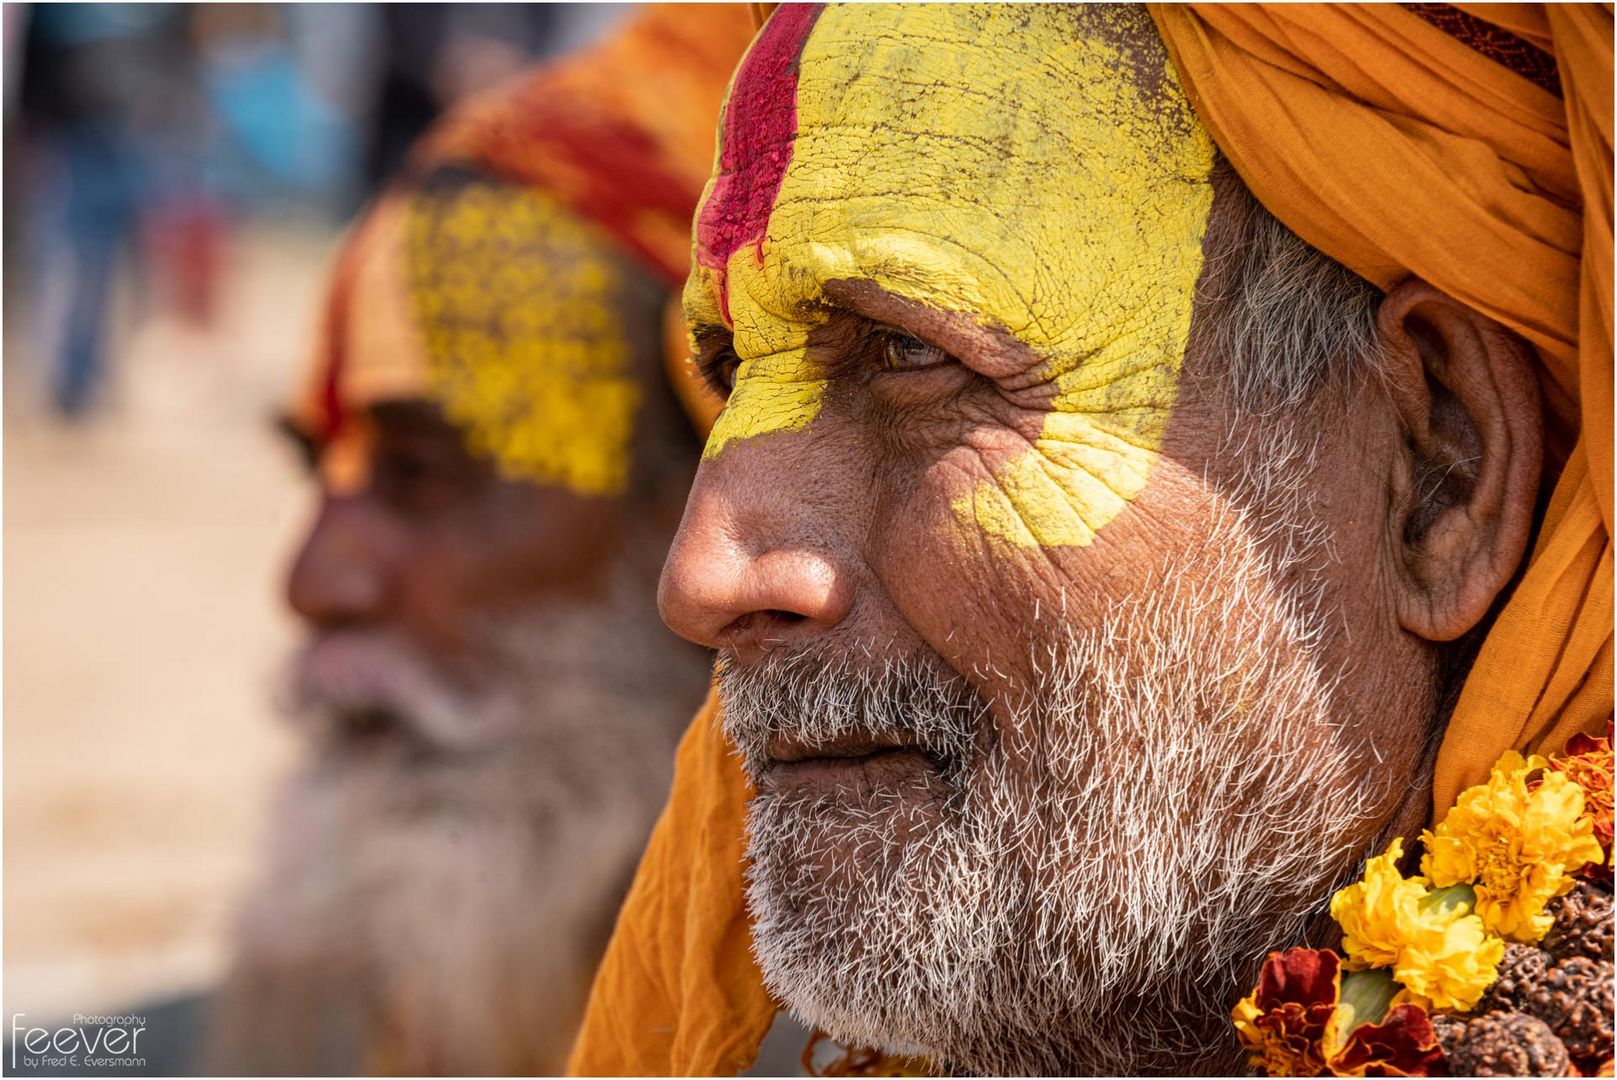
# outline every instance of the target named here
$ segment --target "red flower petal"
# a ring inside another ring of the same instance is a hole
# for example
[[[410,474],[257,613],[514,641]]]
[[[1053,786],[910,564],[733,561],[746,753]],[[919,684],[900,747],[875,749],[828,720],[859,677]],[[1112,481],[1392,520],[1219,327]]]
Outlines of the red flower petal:
[[[1354,1029],[1343,1048],[1332,1059],[1330,1064],[1335,1075],[1382,1077],[1414,1076],[1421,1077],[1443,1074],[1445,1061],[1427,1013],[1418,1005],[1404,1004],[1392,1008],[1380,1024],[1365,1024]]]
[[[1253,1003],[1261,1013],[1251,1021],[1260,1034],[1255,1042],[1243,1040],[1253,1054],[1253,1063],[1272,1076],[1329,1076],[1323,1041],[1338,1003],[1340,959],[1334,952],[1292,948],[1283,953],[1271,953],[1262,969]]]
[[[1256,1004],[1266,1012],[1285,1003],[1307,1006],[1326,1004],[1334,1008],[1340,989],[1340,959],[1333,950],[1317,950],[1294,947],[1282,953],[1271,953],[1260,974]]]

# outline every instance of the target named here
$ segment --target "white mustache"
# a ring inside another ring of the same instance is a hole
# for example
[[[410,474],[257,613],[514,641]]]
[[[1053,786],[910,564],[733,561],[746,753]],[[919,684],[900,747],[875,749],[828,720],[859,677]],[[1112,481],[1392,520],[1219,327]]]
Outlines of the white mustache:
[[[916,746],[941,762],[959,769],[968,764],[979,723],[988,706],[964,679],[943,667],[916,659],[891,660],[878,667],[856,667],[849,660],[814,649],[773,653],[757,664],[742,668],[729,653],[721,652],[714,668],[722,701],[724,730],[742,753],[744,767],[756,778],[768,762],[768,746],[774,737],[786,737],[809,744],[824,744],[846,735],[890,737]]]
[[[419,649],[389,634],[373,631],[340,631],[320,636],[304,647],[292,661],[287,685],[287,710],[295,724],[318,741],[337,740],[360,733],[362,721],[386,717],[398,728],[392,733],[434,750],[466,749],[476,742],[477,716],[483,711],[468,693],[451,684]]]

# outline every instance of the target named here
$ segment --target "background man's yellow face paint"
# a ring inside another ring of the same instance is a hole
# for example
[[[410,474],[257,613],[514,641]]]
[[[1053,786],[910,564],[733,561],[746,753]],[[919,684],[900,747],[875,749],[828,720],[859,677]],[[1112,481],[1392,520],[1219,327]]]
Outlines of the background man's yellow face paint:
[[[544,192],[526,187],[471,184],[449,193],[420,193],[411,199],[406,230],[409,292],[426,347],[428,395],[440,402],[448,419],[463,431],[471,452],[493,459],[509,478],[561,486],[584,495],[617,495],[627,489],[634,418],[640,392],[630,372],[630,345],[615,304],[623,287],[620,270],[602,253],[607,250],[599,231],[575,217]]]
[[[960,517],[994,536],[1018,545],[1085,545],[1144,487],[1176,395],[1212,193],[1213,143],[1195,119],[1172,71],[1136,72],[1133,59],[1106,39],[1107,10],[1015,5],[863,5],[829,6],[808,21],[795,74],[795,137],[760,241],[719,245],[708,204],[698,217],[697,271],[689,290],[693,319],[725,306],[741,364],[729,407],[713,431],[708,456],[735,440],[808,425],[817,414],[825,382],[805,351],[808,334],[824,317],[823,284],[840,279],[870,279],[893,294],[1006,331],[1029,348],[1055,392],[1041,432],[1031,446],[952,504]],[[771,91],[748,57],[732,89],[724,135],[745,94]],[[720,196],[728,160],[721,150],[720,172],[709,186],[708,203]],[[782,7],[753,49],[765,48]]]

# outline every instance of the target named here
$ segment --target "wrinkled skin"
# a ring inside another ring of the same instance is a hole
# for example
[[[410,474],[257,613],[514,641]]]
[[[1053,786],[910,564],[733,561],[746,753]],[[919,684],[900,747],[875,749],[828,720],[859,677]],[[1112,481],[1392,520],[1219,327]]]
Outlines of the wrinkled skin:
[[[1280,420],[1304,450],[1255,488],[1252,478],[1273,464],[1272,418],[1259,420],[1230,398],[1222,356],[1186,347],[1198,262],[1161,248],[1183,234],[1133,220],[1138,204],[1078,176],[1057,177],[1079,211],[1054,222],[981,172],[1017,150],[1020,133],[1087,122],[997,87],[1008,106],[961,109],[950,71],[972,69],[950,51],[990,51],[997,72],[1024,67],[1042,79],[1045,60],[1026,54],[1054,29],[1110,62],[1073,64],[1063,92],[1106,103],[1098,118],[1144,142],[1112,148],[1148,197],[1156,219],[1195,227],[1198,241],[1219,226],[1193,124],[1145,17],[1018,8],[1015,15],[953,9],[829,7],[806,43],[777,40],[815,88],[813,104],[798,90],[794,157],[756,238],[743,211],[724,216],[722,183],[698,215],[697,266],[685,293],[701,364],[730,396],[665,566],[659,600],[668,625],[691,640],[718,648],[743,716],[727,728],[739,744],[762,801],[754,808],[751,899],[766,982],[806,1018],[838,1036],[927,1051],[943,1063],[976,1071],[1218,1071],[1231,1065],[1223,1025],[1245,959],[1206,955],[1207,940],[1191,940],[1183,966],[1229,969],[1201,990],[1202,1000],[1131,1046],[1129,1024],[1110,1030],[1116,1049],[1039,1034],[1061,1024],[1061,1001],[1042,1001],[1050,1015],[937,1019],[915,1003],[856,1000],[837,972],[855,971],[876,924],[789,942],[792,920],[858,919],[861,897],[932,856],[919,837],[937,835],[964,813],[982,831],[998,817],[1028,825],[993,865],[1032,895],[1082,879],[1064,877],[1038,847],[1060,829],[1063,802],[1097,774],[1120,789],[1147,775],[1157,787],[1140,795],[1136,813],[1212,798],[1224,775],[1148,768],[1153,746],[1121,744],[1063,761],[1086,714],[1042,716],[1040,660],[1064,649],[1100,680],[1094,643],[1127,675],[1160,675],[1122,612],[1178,590],[1232,614],[1222,623],[1186,619],[1197,634],[1195,686],[1236,686],[1257,640],[1288,653],[1291,710],[1247,716],[1238,701],[1186,708],[1187,735],[1199,724],[1266,768],[1286,755],[1275,748],[1294,738],[1296,761],[1328,761],[1315,799],[1294,797],[1303,832],[1319,845],[1311,877],[1293,895],[1241,898],[1238,888],[1210,904],[1272,903],[1271,933],[1300,934],[1304,914],[1378,837],[1419,827],[1427,812],[1429,749],[1442,725],[1444,646],[1483,622],[1524,553],[1538,473],[1536,396],[1519,342],[1419,281],[1388,293],[1379,316],[1384,379],[1350,393],[1322,389],[1319,402]],[[902,730],[838,732],[811,717],[767,713],[767,694],[818,665],[847,673],[900,664],[961,682],[981,704],[963,761]],[[1077,260],[1087,277],[1038,279],[1037,295],[1018,289],[1023,265],[1049,249],[1017,242],[1060,234],[1075,248],[1109,256]],[[1149,878],[1160,866],[1147,853],[1109,849],[1110,832],[1079,833],[1079,851],[1110,852],[1114,874]],[[1299,841],[1275,831],[1218,868],[1234,884]],[[1002,987],[1044,976],[1054,954],[984,959]],[[759,69],[743,67],[730,110],[776,93]],[[859,79],[890,80],[921,107],[896,111]],[[901,973],[919,956],[900,939],[871,971]],[[720,159],[734,186],[760,182],[744,151]],[[770,657],[796,656],[797,674],[767,675]],[[1140,991],[1147,1027],[1168,1001]],[[1309,807],[1352,807],[1341,819],[1313,821]],[[1172,600],[1154,605],[1155,626],[1172,624]],[[997,1043],[1042,1043],[1020,1059]],[[904,239],[884,239],[886,223],[903,222]],[[1047,800],[1054,826],[1027,800]]]

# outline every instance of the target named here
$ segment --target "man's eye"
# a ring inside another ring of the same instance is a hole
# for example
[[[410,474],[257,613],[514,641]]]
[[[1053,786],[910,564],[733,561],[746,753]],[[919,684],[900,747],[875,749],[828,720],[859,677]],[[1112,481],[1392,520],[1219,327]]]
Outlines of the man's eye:
[[[949,362],[951,358],[944,350],[903,333],[889,330],[880,332],[881,362],[884,370],[901,372],[921,370]]]
[[[727,396],[733,391],[736,375],[742,361],[732,347],[727,345],[708,356],[701,362],[700,366],[705,377],[722,395]]]
[[[414,515],[429,514],[454,502],[467,492],[471,478],[440,455],[404,449],[384,449],[374,459],[372,481],[373,490],[385,501],[402,512]]]

